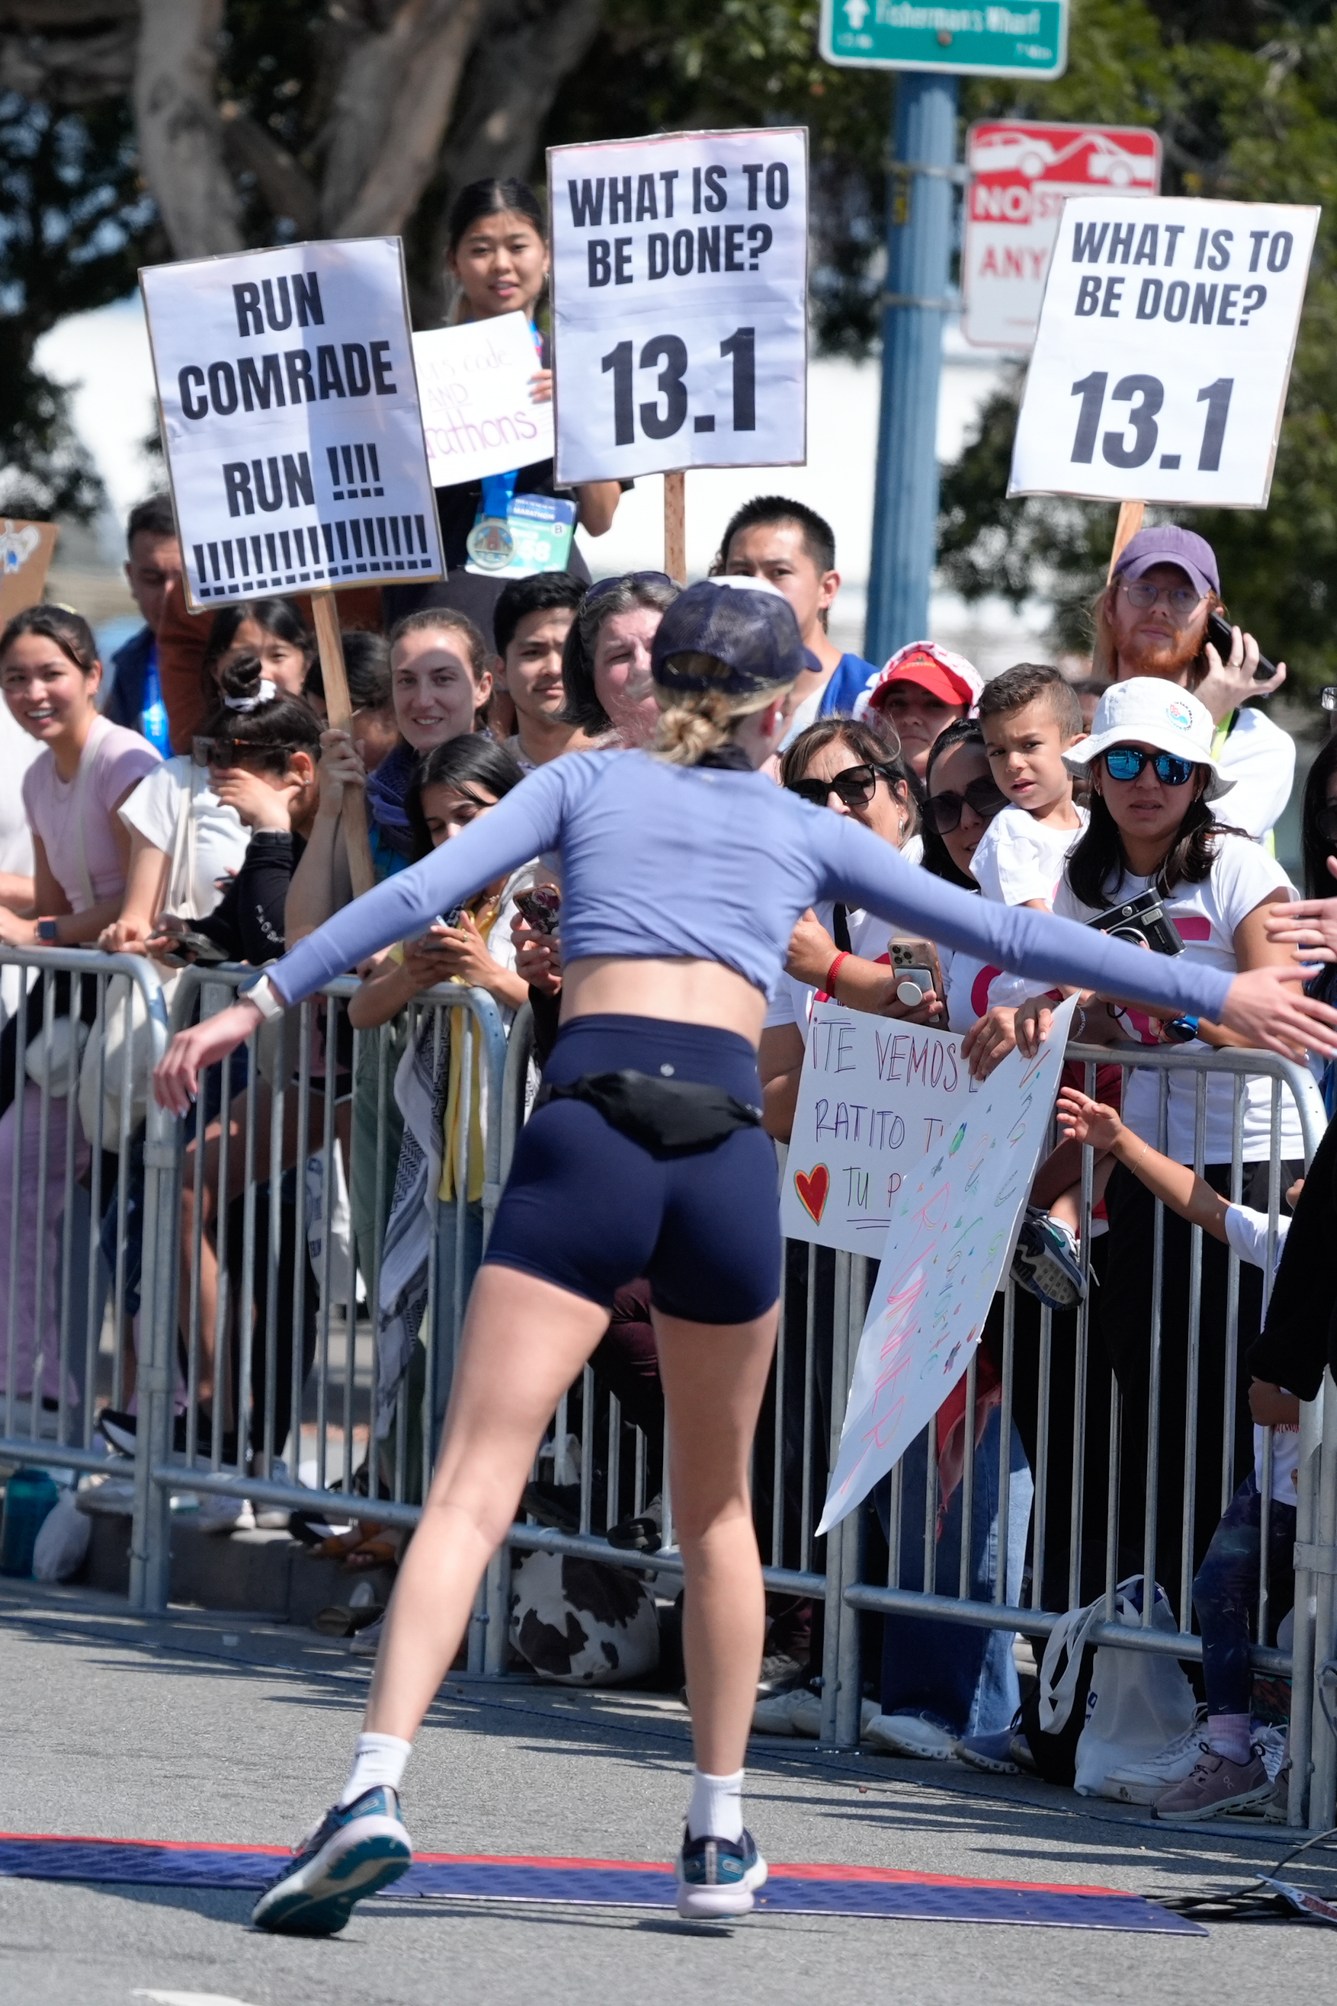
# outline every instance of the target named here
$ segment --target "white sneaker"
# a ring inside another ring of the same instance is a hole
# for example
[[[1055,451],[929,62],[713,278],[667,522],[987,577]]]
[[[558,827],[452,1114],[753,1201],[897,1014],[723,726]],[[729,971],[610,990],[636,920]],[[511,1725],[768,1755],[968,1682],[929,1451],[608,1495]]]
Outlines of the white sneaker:
[[[1163,1790],[1189,1777],[1200,1756],[1208,1747],[1205,1710],[1199,1712],[1187,1730],[1157,1753],[1110,1771],[1093,1794],[1132,1804],[1151,1804]]]
[[[256,1526],[255,1514],[250,1500],[232,1493],[200,1493],[196,1523],[201,1531],[212,1535],[225,1536],[237,1531],[254,1531]]]
[[[793,1736],[818,1739],[821,1733],[822,1703],[820,1696],[801,1687],[758,1702],[754,1708],[752,1733],[774,1736]],[[861,1701],[861,1738],[865,1737],[871,1722],[878,1717],[878,1709],[872,1701]]]
[[[1251,1742],[1261,1756],[1269,1781],[1274,1784],[1287,1758],[1287,1734],[1285,1729],[1276,1725],[1255,1723],[1251,1727]]]
[[[959,1737],[930,1720],[908,1713],[877,1714],[865,1728],[863,1739],[879,1751],[909,1757],[930,1760],[947,1760],[954,1754]]]

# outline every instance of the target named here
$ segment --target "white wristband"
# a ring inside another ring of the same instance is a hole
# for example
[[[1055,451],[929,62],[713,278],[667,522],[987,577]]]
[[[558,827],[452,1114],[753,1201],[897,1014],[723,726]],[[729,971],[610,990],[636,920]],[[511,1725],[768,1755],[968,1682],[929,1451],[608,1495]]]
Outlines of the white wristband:
[[[288,1006],[266,975],[262,974],[239,991],[239,1000],[246,1000],[254,1006],[264,1021],[275,1021],[282,1017]]]

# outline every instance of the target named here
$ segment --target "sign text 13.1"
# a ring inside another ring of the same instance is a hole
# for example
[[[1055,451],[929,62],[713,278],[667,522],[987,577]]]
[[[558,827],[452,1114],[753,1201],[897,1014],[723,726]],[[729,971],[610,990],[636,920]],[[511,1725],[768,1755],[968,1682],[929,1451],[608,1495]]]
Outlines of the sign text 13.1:
[[[1146,466],[1158,446],[1159,430],[1156,420],[1164,402],[1165,390],[1159,378],[1146,374],[1132,374],[1119,379],[1110,395],[1114,401],[1130,405],[1125,423],[1132,433],[1130,441],[1122,430],[1108,430],[1098,439],[1105,463],[1124,470]],[[1218,472],[1235,379],[1222,377],[1198,390],[1196,401],[1207,406],[1197,465],[1202,472]],[[1108,372],[1097,371],[1071,384],[1071,395],[1082,399],[1071,457],[1073,464],[1092,464],[1108,385]],[[1163,453],[1159,463],[1161,469],[1177,469],[1182,463],[1178,453]]]
[[[674,436],[682,427],[688,414],[687,372],[689,359],[685,342],[676,335],[665,334],[651,338],[640,348],[639,367],[658,370],[655,397],[639,404],[640,425],[645,436],[658,441]],[[756,430],[755,361],[755,328],[738,328],[718,345],[721,356],[732,361],[732,429],[736,432]],[[635,442],[637,409],[634,397],[635,350],[631,339],[619,343],[602,360],[602,371],[613,375],[615,444],[622,447]],[[692,422],[697,433],[709,433],[716,429],[716,413],[699,411]]]

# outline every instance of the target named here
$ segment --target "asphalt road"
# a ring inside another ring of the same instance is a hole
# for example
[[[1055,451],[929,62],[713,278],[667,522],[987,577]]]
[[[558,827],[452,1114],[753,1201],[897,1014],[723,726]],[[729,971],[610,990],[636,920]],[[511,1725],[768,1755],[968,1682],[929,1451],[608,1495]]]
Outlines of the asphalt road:
[[[1230,1924],[1193,1940],[1023,1927],[760,1915],[730,1928],[691,1926],[647,1912],[438,1901],[370,1903],[332,1943],[268,1938],[248,1930],[249,1893],[0,1880],[0,1999],[12,2006],[236,2006],[443,2006],[566,2006],[665,2000],[751,2006],[1048,2002],[1245,2001],[1326,1996],[1337,1944],[1323,1929]],[[139,1623],[111,1598],[7,1582],[0,1585],[0,1830],[272,1845],[293,1841],[335,1794],[358,1719],[367,1666],[311,1634],[201,1613]],[[757,1745],[749,1782],[748,1819],[772,1860],[866,1864],[943,1874],[1105,1886],[1142,1892],[1240,1885],[1280,1857],[1285,1835],[1166,1834],[1122,1806],[1092,1805],[1028,1780],[987,1779],[950,1766],[818,1755],[808,1743]],[[680,1827],[688,1750],[683,1712],[663,1699],[452,1682],[435,1708],[410,1766],[404,1805],[417,1845],[430,1851],[662,1860],[671,1857]]]

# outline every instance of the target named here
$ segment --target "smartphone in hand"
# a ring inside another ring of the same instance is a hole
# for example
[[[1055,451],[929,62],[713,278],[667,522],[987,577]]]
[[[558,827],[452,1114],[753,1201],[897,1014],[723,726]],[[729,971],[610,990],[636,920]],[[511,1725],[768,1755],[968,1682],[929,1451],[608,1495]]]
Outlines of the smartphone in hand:
[[[1233,631],[1231,625],[1217,609],[1209,613],[1207,623],[1207,638],[1217,650],[1224,662],[1228,660],[1233,644]],[[1260,653],[1258,663],[1254,673],[1254,680],[1261,683],[1271,681],[1276,673],[1275,664]]]
[[[910,1007],[918,1005],[930,991],[941,997],[943,990],[940,966],[935,946],[926,940],[891,938],[889,942],[889,957],[896,979],[896,999]]]
[[[561,908],[561,892],[556,885],[542,884],[516,894],[514,902],[517,910],[528,926],[537,932],[550,935],[556,932]]]

